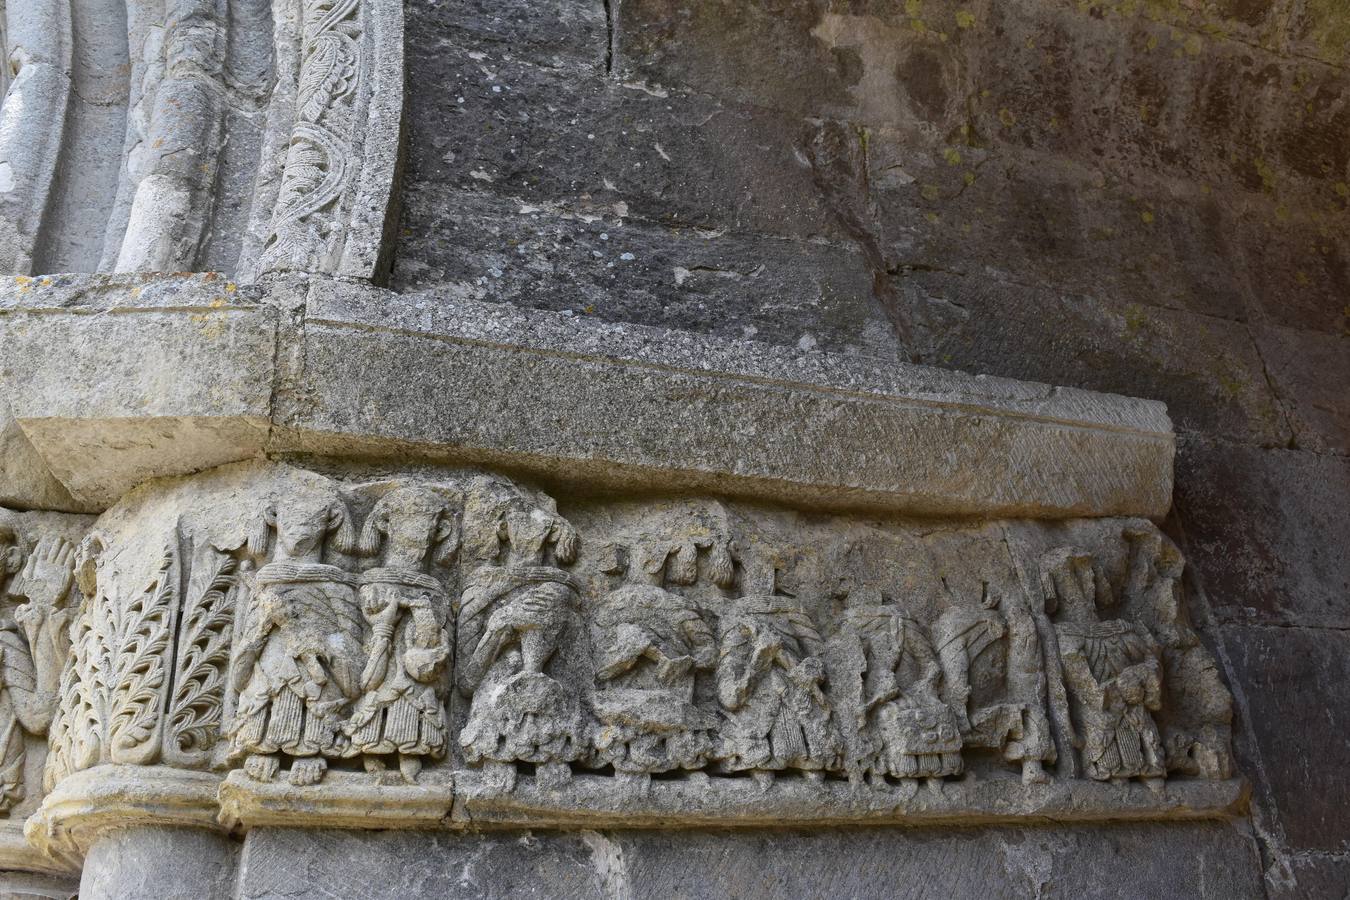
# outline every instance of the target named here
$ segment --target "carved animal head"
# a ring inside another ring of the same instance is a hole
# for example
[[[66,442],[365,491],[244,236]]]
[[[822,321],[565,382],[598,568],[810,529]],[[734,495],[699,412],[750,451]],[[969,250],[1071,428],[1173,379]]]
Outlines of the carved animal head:
[[[276,532],[275,559],[319,561],[326,539],[329,547],[345,554],[356,551],[356,535],[345,503],[333,496],[297,495],[266,505],[249,537],[248,548],[251,554],[261,557],[266,554],[271,533]]]
[[[444,564],[452,558],[459,545],[459,499],[447,493],[424,487],[405,487],[392,490],[379,499],[363,526],[357,552],[363,556],[375,556],[387,545],[389,560],[420,566],[430,550],[433,563]]]

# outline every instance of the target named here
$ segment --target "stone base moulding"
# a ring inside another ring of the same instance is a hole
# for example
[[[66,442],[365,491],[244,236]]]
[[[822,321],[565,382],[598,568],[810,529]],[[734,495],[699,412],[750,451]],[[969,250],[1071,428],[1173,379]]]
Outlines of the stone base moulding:
[[[71,775],[44,798],[41,808],[26,823],[24,831],[29,843],[52,859],[63,861],[78,871],[79,861],[106,830],[146,825],[209,828],[217,828],[217,795],[221,778],[215,774],[150,766],[102,765]]]

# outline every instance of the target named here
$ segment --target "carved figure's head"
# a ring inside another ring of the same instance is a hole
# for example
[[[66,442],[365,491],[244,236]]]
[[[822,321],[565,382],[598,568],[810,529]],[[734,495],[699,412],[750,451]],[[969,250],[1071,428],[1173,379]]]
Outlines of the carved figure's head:
[[[24,564],[24,541],[17,522],[7,513],[0,511],[0,588],[4,585],[10,577],[18,573]]]
[[[509,552],[509,560],[512,564],[527,565],[539,565],[544,564],[547,550],[552,546],[554,559],[560,564],[567,565],[575,561],[578,549],[579,537],[572,525],[560,516],[538,508],[526,508],[516,507],[506,511],[499,523],[498,540],[504,542]]]
[[[267,504],[249,538],[249,553],[259,557],[266,555],[271,533],[276,532],[275,560],[319,562],[326,542],[333,549],[343,553],[355,552],[357,541],[346,504],[334,496],[300,494]]]
[[[444,564],[452,558],[459,546],[459,520],[460,498],[450,493],[426,487],[401,487],[393,490],[381,497],[366,520],[361,532],[357,553],[363,556],[375,556],[385,547],[389,563],[420,567],[430,551],[432,563]]]

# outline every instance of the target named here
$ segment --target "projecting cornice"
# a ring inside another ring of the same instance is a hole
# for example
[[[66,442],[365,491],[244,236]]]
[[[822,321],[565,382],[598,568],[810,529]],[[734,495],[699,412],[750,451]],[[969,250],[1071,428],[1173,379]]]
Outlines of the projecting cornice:
[[[17,425],[77,509],[103,508],[148,478],[191,473],[241,459],[294,454],[496,466],[567,486],[598,490],[704,490],[820,508],[873,510],[908,515],[1062,517],[1128,515],[1160,519],[1170,506],[1174,436],[1164,406],[1156,402],[855,357],[816,353],[430,296],[401,296],[371,286],[326,278],[294,278],[245,287],[209,274],[153,276],[56,276],[8,281],[0,292],[0,341],[6,349],[0,379]],[[0,483],[0,493],[12,498],[18,488]]]

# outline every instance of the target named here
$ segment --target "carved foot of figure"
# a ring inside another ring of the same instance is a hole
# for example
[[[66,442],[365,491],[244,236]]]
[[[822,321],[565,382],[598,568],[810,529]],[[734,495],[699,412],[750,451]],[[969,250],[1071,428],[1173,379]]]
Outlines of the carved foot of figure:
[[[536,770],[536,781],[541,788],[552,791],[560,790],[570,784],[572,779],[572,772],[568,763],[558,762],[541,763]]]
[[[809,770],[804,773],[807,781],[812,784],[818,785],[823,783],[825,779],[825,772],[822,770]]]
[[[399,768],[404,783],[413,784],[417,782],[423,764],[421,756],[400,754],[399,759]]]
[[[1051,780],[1049,775],[1044,769],[1041,760],[1024,760],[1022,767],[1022,781],[1024,785],[1039,784],[1047,784]]]
[[[868,772],[867,777],[869,783],[873,789],[880,790],[888,789],[890,786],[883,772],[873,770]]]
[[[321,781],[327,768],[327,761],[320,757],[305,757],[294,760],[290,770],[289,779],[290,783],[295,786],[307,786],[317,784]]]
[[[651,776],[647,773],[616,772],[615,777],[616,781],[625,791],[644,798],[650,793]]]
[[[750,773],[754,781],[762,791],[768,791],[773,785],[775,781],[775,773],[770,770],[754,770]]]
[[[483,785],[495,793],[509,793],[515,789],[517,778],[517,770],[515,764],[493,761],[485,762],[482,768]]]
[[[941,798],[944,796],[943,785],[943,778],[932,777],[925,779],[926,790],[936,798]]]
[[[249,777],[261,782],[271,782],[276,778],[280,767],[280,761],[275,755],[263,755],[255,754],[247,757],[243,766],[244,770]]]
[[[367,773],[376,774],[383,773],[387,767],[385,762],[381,757],[372,755],[364,755],[362,758],[363,768]]]
[[[1165,779],[1162,777],[1151,777],[1142,779],[1143,782],[1148,789],[1155,794],[1160,794],[1164,793],[1165,787]]]

